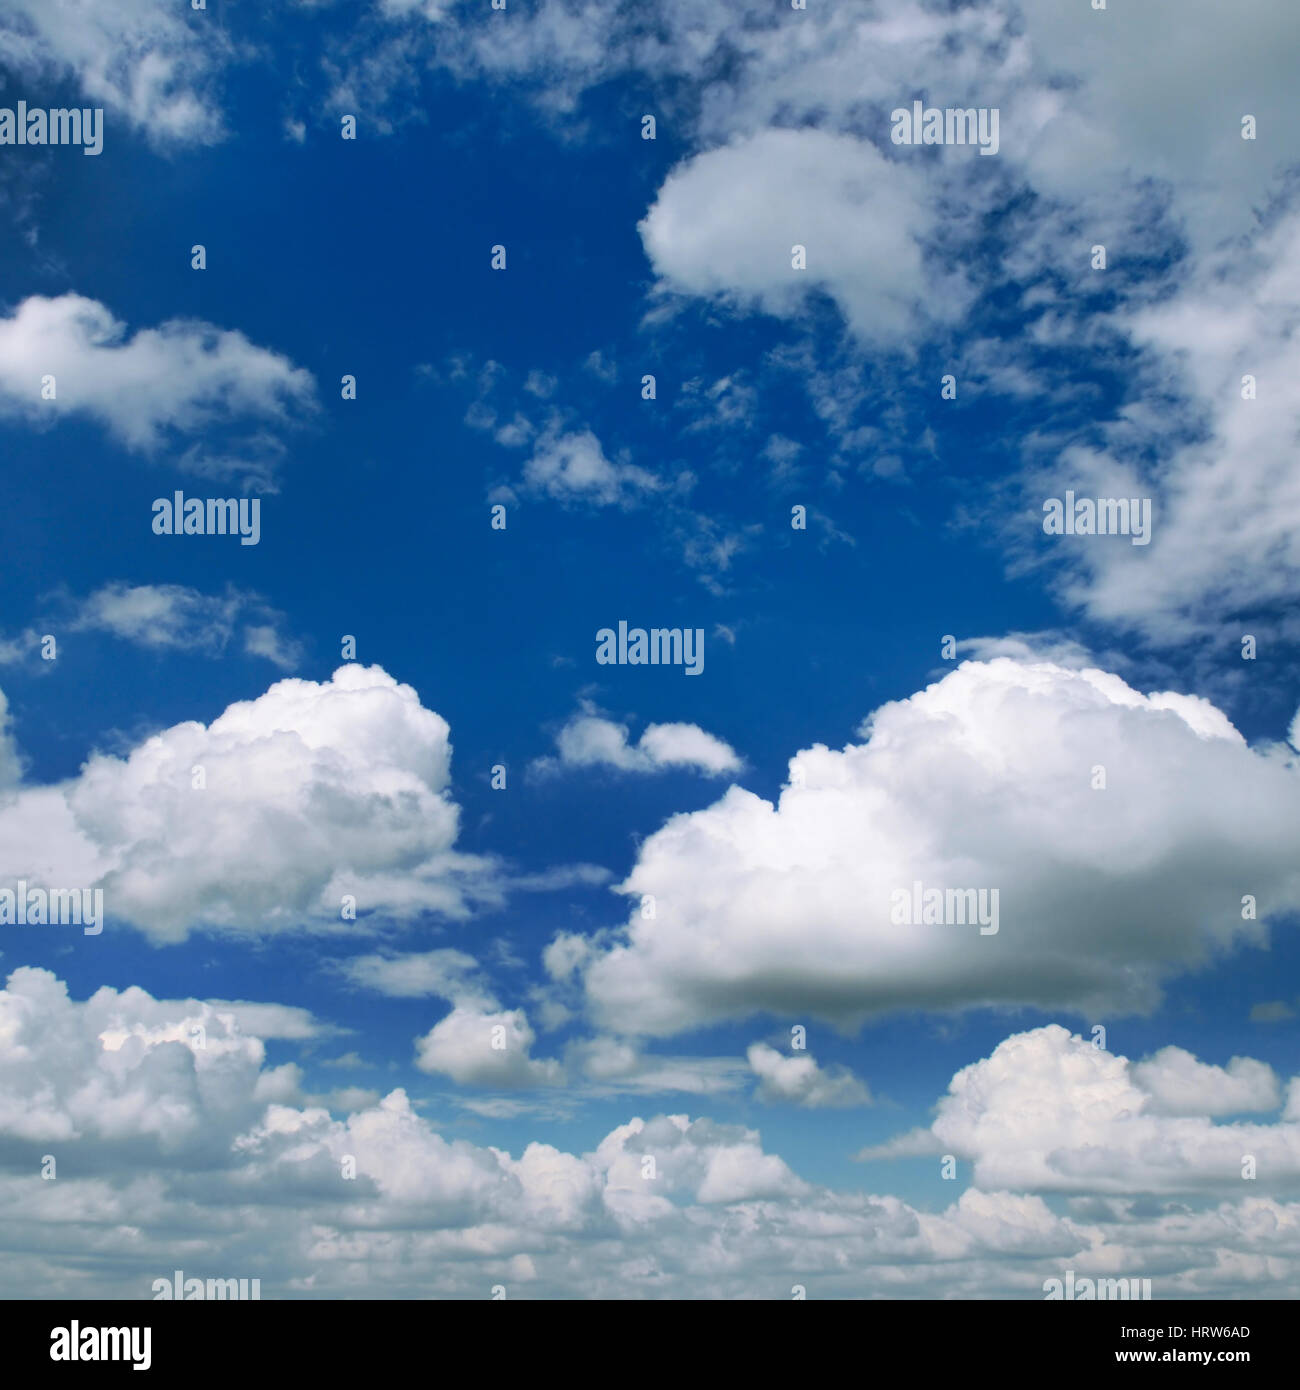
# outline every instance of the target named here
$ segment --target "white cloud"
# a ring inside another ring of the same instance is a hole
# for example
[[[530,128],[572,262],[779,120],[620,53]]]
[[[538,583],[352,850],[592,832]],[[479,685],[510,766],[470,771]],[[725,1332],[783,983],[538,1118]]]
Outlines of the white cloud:
[[[459,812],[447,793],[450,752],[447,723],[381,668],[343,665],[327,683],[284,679],[255,700],[233,704],[210,725],[187,721],[155,734],[123,757],[95,753],[74,779],[47,787],[19,787],[0,802],[3,877],[103,889],[106,916],[138,927],[156,940],[176,942],[198,927],[259,932],[366,929],[365,917],[404,918],[429,910],[464,916],[467,893],[490,895],[483,862],[453,852]],[[357,924],[341,920],[343,895],[356,897]],[[193,769],[202,767],[205,785],[196,789]]]
[[[503,1010],[474,957],[458,950],[446,948],[420,953],[369,954],[337,962],[337,968],[353,985],[394,998],[443,998],[454,1007],[430,1032],[416,1041],[419,1068],[448,1076],[462,1084],[508,1089],[570,1082],[568,1096],[679,1092],[706,1095],[737,1090],[743,1069],[731,1058],[646,1056],[636,1043],[606,1035],[571,1040],[562,1063],[531,1058],[535,1036],[523,1010]],[[520,1113],[521,1103],[499,1098],[461,1102],[488,1115]],[[573,1078],[581,1076],[586,1081],[575,1091]]]
[[[651,773],[676,768],[694,770],[713,777],[739,772],[745,764],[729,745],[691,723],[648,724],[635,746],[628,741],[628,726],[601,717],[589,702],[583,702],[583,712],[570,718],[555,737],[560,758],[535,760],[533,768],[540,772],[553,771],[559,767],[606,767],[626,772]]]
[[[804,1181],[749,1128],[679,1115],[631,1118],[584,1154],[530,1142],[517,1154],[437,1134],[400,1088],[375,1101],[359,1088],[326,1096],[331,1106],[359,1108],[338,1118],[302,1096],[297,1066],[267,1067],[262,1036],[300,1037],[318,1027],[299,1010],[154,999],[141,989],[103,989],[79,1003],[50,972],[22,967],[0,993],[0,1288],[7,1295],[148,1297],[151,1281],[181,1266],[234,1271],[263,1279],[263,1297],[368,1293],[374,1296],[469,1297],[498,1281],[549,1297],[789,1298],[792,1283],[805,1284],[810,1297],[970,1297],[1042,1298],[1043,1281],[1073,1267],[1079,1274],[1152,1274],[1157,1297],[1281,1295],[1300,1287],[1300,1204],[1280,1201],[1255,1182],[1244,1192],[1236,1156],[1245,1137],[1276,1159],[1296,1124],[1226,1128],[1220,1145],[1235,1154],[1228,1174],[1196,1144],[1219,1145],[1209,1121],[1143,1115],[1144,1093],[1124,1079],[1125,1063],[1053,1028],[1018,1036],[955,1078],[934,1126],[974,1158],[978,1182],[940,1211],[922,1211],[890,1195],[832,1191]],[[1036,1186],[1083,1193],[1057,1215],[1036,1192],[990,1189],[986,1183],[1010,1167]],[[1137,1194],[1177,1177],[1179,1201],[1132,1203],[1119,1180],[1125,1172]],[[58,1182],[32,1184],[31,1151],[57,1154]],[[1061,1177],[1070,1155],[1093,1169],[1094,1181]],[[1189,1184],[1196,1177],[1215,1193],[1206,1201]],[[345,1155],[356,1163],[356,1178],[342,1179]]]
[[[1289,445],[1300,425],[1300,210],[1291,207],[1249,242],[1181,267],[1167,297],[1149,307],[1119,311],[1116,324],[1144,354],[1137,398],[1104,426],[1105,448],[1071,447],[1049,465],[1030,471],[1026,491],[1028,524],[1041,534],[1042,501],[1071,487],[1079,497],[1152,498],[1151,544],[1137,548],[1126,538],[1056,538],[1043,553],[1065,568],[1060,593],[1094,620],[1137,631],[1166,644],[1226,626],[1234,642],[1244,633],[1267,631],[1277,609],[1286,614],[1300,585],[1300,488]],[[1243,378],[1256,377],[1256,399],[1242,399]]]
[[[391,997],[407,998],[436,997],[451,1000],[469,998],[490,999],[490,994],[478,978],[478,964],[474,957],[451,947],[421,953],[375,954],[355,957],[339,962],[340,971],[355,985]]]
[[[1244,1156],[1254,1156],[1258,1169],[1253,1183],[1265,1191],[1291,1188],[1300,1175],[1300,1126],[1291,1114],[1273,1124],[1214,1124],[1211,1117],[1231,1109],[1275,1108],[1278,1100],[1269,1068],[1248,1059],[1235,1059],[1226,1070],[1206,1066],[1178,1048],[1167,1048],[1147,1063],[1135,1065],[1054,1025],[1009,1037],[987,1058],[956,1073],[929,1131],[864,1152],[865,1158],[916,1151],[949,1152],[974,1163],[974,1181],[980,1188],[1103,1193],[1225,1192],[1242,1183]],[[1205,1104],[1197,1108],[1187,1086],[1199,1079],[1206,1087]]]
[[[1267,1064],[1244,1057],[1233,1057],[1225,1069],[1205,1064],[1183,1049],[1169,1046],[1131,1068],[1132,1080],[1153,1098],[1149,1111],[1170,1115],[1203,1115],[1212,1116],[1275,1110],[1281,1103],[1278,1078]]]
[[[1118,175],[1165,180],[1177,189],[1186,229],[1199,240],[1211,240],[1246,227],[1273,174],[1300,156],[1300,138],[1292,121],[1295,53],[1300,45],[1300,14],[1285,0],[1259,0],[1247,17],[1212,0],[1152,0],[1139,6],[1113,6],[1104,14],[1082,7],[1022,4],[1027,43],[1042,72],[1069,73],[1076,82],[1069,91],[1035,93],[1039,124],[1029,160],[1035,182],[1045,189],[1073,197],[1118,181]],[[1242,117],[1249,113],[1259,122],[1259,140],[1254,144],[1241,140]]]
[[[618,372],[617,365],[611,360],[607,358],[601,350],[597,349],[590,353],[583,365],[585,370],[606,385],[611,385],[618,379]]]
[[[416,1042],[418,1068],[427,1072],[444,1074],[460,1084],[508,1089],[554,1084],[564,1080],[563,1066],[553,1059],[534,1059],[530,1054],[535,1035],[522,1009],[498,1010],[472,1002],[458,1002],[442,1020]]]
[[[558,378],[539,369],[532,369],[525,380],[523,389],[530,394],[540,399],[546,399],[553,395],[558,385]]]
[[[707,387],[702,379],[691,379],[682,383],[677,407],[690,411],[695,417],[686,428],[688,432],[718,428],[741,430],[752,428],[760,391],[738,372],[718,379]]]
[[[961,666],[917,695],[880,707],[860,731],[865,740],[837,752],[818,744],[791,759],[789,783],[776,806],[736,785],[708,809],[674,817],[646,841],[620,892],[656,900],[653,919],[634,912],[614,944],[604,943],[582,963],[588,1003],[597,1024],[648,1034],[670,1034],[708,1022],[769,1011],[788,1016],[809,1013],[849,1028],[870,1015],[898,1009],[949,1009],[998,1004],[1146,1012],[1158,1001],[1162,976],[1203,963],[1238,942],[1263,940],[1261,922],[1242,919],[1241,895],[1254,894],[1263,917],[1300,905],[1294,826],[1300,823],[1300,773],[1274,750],[1252,751],[1219,709],[1196,697],[1168,693],[1143,696],[1106,672],[998,660]],[[899,925],[891,920],[897,892],[909,901],[916,882],[928,887],[999,891],[999,930],[984,934],[977,925]],[[1096,767],[1107,770],[1106,790],[1093,789]]]
[[[454,1008],[424,1037],[417,1039],[418,1066],[429,1072],[446,1074],[462,1084],[511,1089],[570,1082],[568,1097],[638,1093],[682,1092],[703,1095],[737,1090],[743,1069],[731,1058],[646,1056],[635,1043],[605,1035],[571,1040],[562,1063],[530,1057],[534,1034],[522,1010],[503,1010],[474,957],[453,948],[417,953],[370,954],[338,962],[338,969],[352,984],[393,998],[443,998]],[[531,1107],[522,1102],[500,1097],[460,1099],[462,1105],[487,1115],[514,1115]],[[586,1078],[576,1090],[572,1078]],[[494,1048],[493,1030],[499,1031]]]
[[[19,784],[22,777],[22,762],[12,730],[12,718],[7,698],[0,690],[0,794]]]
[[[553,892],[566,890],[575,887],[592,887],[604,885],[613,877],[613,873],[605,867],[593,864],[580,863],[565,865],[556,865],[536,872],[511,875],[506,882],[512,890],[524,892]]]
[[[576,432],[563,432],[552,425],[541,435],[524,470],[524,483],[528,488],[556,499],[579,501],[598,506],[632,506],[660,487],[659,481],[652,473],[624,461],[613,462],[606,457],[599,439],[588,429]]]
[[[33,628],[28,627],[16,637],[10,639],[0,638],[0,665],[19,664],[36,658],[41,648],[41,635]]]
[[[450,7],[449,0],[377,0],[379,12],[388,18],[401,18],[413,15],[417,15],[430,22],[440,22]]]
[[[130,449],[153,453],[176,432],[189,433],[249,416],[280,423],[315,404],[312,375],[277,353],[254,345],[240,331],[222,330],[201,321],[176,319],[127,337],[127,329],[103,304],[72,293],[56,298],[29,296],[6,318],[0,318],[0,409],[33,422],[49,423],[69,412],[93,417]],[[42,376],[56,377],[56,399],[42,400]]]
[[[428,1073],[446,1075],[459,1084],[508,1090],[560,1084],[566,1075],[559,1061],[535,1059],[530,1054],[535,1035],[523,1009],[502,1009],[472,956],[453,948],[426,952],[361,956],[337,963],[340,970],[352,983],[387,996],[403,998],[438,997],[451,1001],[453,1007],[429,1032],[416,1039],[416,1067]]]
[[[135,585],[116,580],[100,587],[78,603],[69,624],[71,631],[103,631],[125,641],[148,648],[204,651],[216,655],[225,649],[239,620],[244,622],[244,650],[251,655],[261,656],[288,670],[302,658],[298,644],[284,635],[279,627],[285,616],[269,608],[257,595],[228,587],[222,595],[205,595],[191,588],[170,584]]]
[[[70,625],[73,631],[99,630],[141,646],[160,648],[207,648],[219,652],[228,643],[242,599],[234,590],[222,596],[209,596],[180,585],[134,585],[118,580],[102,586],[82,600]]]
[[[0,57],[8,64],[40,77],[72,75],[89,101],[107,107],[111,117],[122,116],[156,142],[215,142],[224,129],[213,81],[220,67],[232,56],[232,45],[222,29],[212,25],[209,15],[192,15],[189,8],[157,0],[9,0],[0,19]]]
[[[669,1056],[643,1053],[637,1041],[605,1035],[571,1041],[565,1052],[565,1067],[586,1077],[583,1095],[684,1093],[698,1095],[717,1095],[737,1091],[745,1078],[745,1067],[732,1057]]]
[[[806,129],[772,130],[690,158],[669,175],[640,228],[647,253],[665,290],[720,299],[782,316],[798,312],[809,289],[821,289],[835,300],[854,332],[872,343],[906,344],[917,335],[917,321],[924,311],[938,317],[955,310],[963,298],[954,283],[943,296],[932,295],[934,272],[924,272],[919,241],[931,227],[916,174],[899,162],[885,159],[870,143],[847,136]],[[806,247],[807,270],[792,269],[792,247]]]
[[[1057,632],[1033,633],[1020,633],[1014,632],[998,636],[976,637],[956,641],[956,650],[961,656],[985,663],[1003,656],[1022,663],[1047,662],[1055,665],[1082,669],[1098,664],[1092,653],[1076,640]]]
[[[505,447],[522,447],[528,443],[535,431],[531,423],[520,414],[516,414],[511,422],[498,428],[494,435],[495,441]]]
[[[812,1057],[806,1054],[786,1055],[759,1041],[751,1045],[747,1053],[750,1068],[759,1079],[758,1098],[773,1103],[788,1103],[810,1108],[859,1106],[869,1104],[871,1099],[868,1088],[844,1067],[820,1068]]]
[[[683,766],[696,768],[711,775],[722,775],[739,771],[743,765],[742,761],[730,746],[694,725],[686,723],[648,724],[637,745],[638,751],[646,755],[655,767]]]
[[[248,625],[245,629],[244,650],[246,654],[265,658],[280,669],[286,671],[291,670],[301,663],[302,655],[301,645],[285,636],[275,622]]]
[[[175,1166],[199,1162],[211,1143],[212,1128],[229,1136],[256,1121],[269,1101],[292,1101],[297,1095],[297,1068],[291,1065],[265,1070],[265,1046],[252,1027],[267,1037],[311,1037],[318,1030],[307,1013],[274,1005],[245,1005],[156,1000],[135,986],[122,992],[104,986],[81,1005],[69,999],[65,985],[48,972],[23,966],[14,972],[0,998],[0,1133],[42,1143],[81,1141],[96,1147],[110,1146],[127,1155],[142,1145],[157,1158],[165,1154]]]
[[[1276,1000],[1261,1002],[1252,1006],[1249,1017],[1251,1022],[1270,1023],[1288,1021],[1296,1016],[1296,1010],[1286,1001]]]

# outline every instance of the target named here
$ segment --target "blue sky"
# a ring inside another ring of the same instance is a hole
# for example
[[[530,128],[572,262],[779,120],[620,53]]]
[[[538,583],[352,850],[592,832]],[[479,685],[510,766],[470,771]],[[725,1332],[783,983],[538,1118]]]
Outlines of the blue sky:
[[[1289,85],[1300,29],[1284,5],[1255,0],[1240,24],[1207,0],[1128,8],[882,0],[854,8],[726,7],[415,3],[175,6],[151,0],[51,7],[22,0],[0,22],[0,106],[102,108],[104,150],[0,146],[0,429],[7,466],[0,657],[0,883],[103,890],[106,927],[0,926],[0,1196],[13,1237],[7,1293],[144,1297],[160,1271],[262,1279],[264,1296],[625,1297],[1035,1296],[1066,1270],[1151,1274],[1161,1296],[1294,1296],[1300,1274],[1296,734],[1300,500],[1289,452],[1300,410],[1300,231]],[[892,144],[889,114],[912,103],[1001,112],[999,150]],[[1044,534],[1043,502],[1066,495],[1150,499],[1152,539]],[[596,663],[597,632],[619,624],[700,631],[704,670]],[[890,892],[913,883],[999,892],[1001,925],[891,923]],[[256,498],[261,538],[153,534],[155,498]]]

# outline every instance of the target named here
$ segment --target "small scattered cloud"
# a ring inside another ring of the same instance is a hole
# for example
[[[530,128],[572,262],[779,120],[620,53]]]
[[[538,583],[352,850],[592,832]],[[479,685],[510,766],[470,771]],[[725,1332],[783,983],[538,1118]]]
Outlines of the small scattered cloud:
[[[720,776],[741,772],[745,763],[728,744],[691,723],[648,724],[637,743],[630,743],[628,726],[603,717],[590,701],[583,701],[581,712],[572,716],[555,737],[560,756],[535,760],[530,769],[538,774],[554,773],[561,768],[602,767],[630,773],[653,773],[674,769],[692,770],[708,776]]]
[[[1251,1022],[1260,1023],[1272,1023],[1288,1021],[1296,1017],[1296,1010],[1290,1003],[1278,1000],[1258,1003],[1251,1007],[1249,1018]]]
[[[242,626],[244,653],[265,658],[282,670],[292,670],[302,659],[302,647],[283,632],[284,615],[270,608],[258,595],[230,587],[221,595],[207,595],[186,586],[167,584],[136,585],[114,580],[73,604],[74,610],[67,627],[73,632],[98,631],[146,649],[192,651],[218,656],[226,650],[235,631]]]
[[[538,439],[533,454],[525,466],[523,480],[526,488],[557,500],[582,502],[597,506],[633,507],[663,487],[656,475],[627,461],[622,454],[615,460],[608,459],[598,437],[589,429],[566,431],[552,424]]]
[[[846,1068],[837,1065],[823,1070],[807,1053],[786,1055],[767,1044],[759,1042],[751,1045],[746,1053],[750,1068],[759,1081],[757,1098],[768,1103],[783,1103],[809,1108],[845,1108],[871,1104],[870,1090]]]

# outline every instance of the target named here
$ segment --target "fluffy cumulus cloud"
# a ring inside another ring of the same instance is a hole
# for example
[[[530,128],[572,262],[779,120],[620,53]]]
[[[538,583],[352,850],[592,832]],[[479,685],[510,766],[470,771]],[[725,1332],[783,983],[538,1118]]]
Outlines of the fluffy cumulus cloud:
[[[1264,918],[1300,905],[1295,826],[1300,823],[1300,777],[1292,760],[1272,750],[1253,751],[1220,711],[1204,699],[1176,694],[1143,695],[1102,671],[1000,659],[963,665],[923,692],[879,708],[860,730],[864,741],[837,751],[818,745],[791,759],[789,782],[775,805],[737,785],[706,810],[675,816],[645,842],[621,892],[655,899],[654,916],[636,912],[618,940],[580,943],[558,965],[581,971],[596,1020],[633,1032],[664,1034],[764,1011],[786,1016],[811,1013],[847,1027],[886,1010],[1001,1005],[1147,1011],[1159,998],[1161,977],[1202,963],[1240,942],[1263,940],[1263,924],[1243,914],[1242,898],[1253,895]],[[916,887],[980,892],[986,930],[966,897],[942,922],[913,920]]]
[[[622,1094],[666,1094],[714,1095],[739,1091],[746,1078],[746,1066],[734,1057],[665,1056],[644,1051],[638,1040],[607,1034],[570,1037],[560,1058],[534,1057],[535,1032],[524,1009],[503,1006],[476,958],[452,947],[421,952],[383,951],[336,961],[331,967],[354,987],[392,998],[442,999],[451,1007],[435,1025],[415,1040],[415,1065],[420,1071],[448,1078],[463,1089],[451,1097],[462,1108],[495,1117],[545,1109],[552,1113],[571,1113],[576,1102]],[[837,1098],[812,1103],[858,1103],[841,1097],[859,1092],[839,1073],[828,1077],[814,1069],[815,1077],[789,1078],[792,1089]],[[543,988],[532,991],[545,1027],[553,1028],[570,1021],[571,1012]],[[552,1088],[543,1103],[504,1093],[525,1092],[541,1087]],[[549,947],[553,959],[563,954],[563,942]],[[475,1088],[497,1093],[493,1095],[472,1094]],[[552,1089],[565,1086],[562,1096]]]
[[[868,1104],[871,1098],[867,1087],[843,1067],[822,1068],[807,1053],[785,1054],[764,1043],[754,1043],[747,1051],[750,1068],[759,1080],[758,1098],[768,1102],[793,1104],[809,1108],[830,1107],[847,1107]]]
[[[534,1059],[530,1052],[537,1037],[523,1009],[503,1009],[474,956],[455,949],[443,948],[425,952],[384,952],[341,960],[334,966],[353,986],[394,998],[440,998],[452,1004],[450,1010],[425,1034],[415,1040],[415,1065],[421,1072],[445,1076],[461,1086],[510,1091],[560,1084],[565,1078],[564,1066],[555,1059]],[[488,1100],[482,1107],[491,1112],[497,1104]]]
[[[919,307],[930,303],[936,316],[956,311],[962,298],[954,285],[930,299],[934,273],[924,270],[920,244],[931,223],[915,171],[885,158],[868,142],[811,129],[769,131],[690,158],[669,175],[640,228],[646,250],[665,290],[723,300],[781,315],[798,312],[811,288],[832,296],[856,335],[872,342],[904,343],[915,332]],[[794,247],[803,246],[807,268],[794,268]]]
[[[831,1191],[803,1179],[750,1128],[678,1114],[629,1119],[583,1154],[532,1141],[516,1153],[438,1134],[401,1088],[377,1099],[360,1092],[321,1105],[303,1094],[296,1064],[267,1065],[264,1038],[309,1039],[321,1031],[311,1016],[281,1006],[157,1000],[141,989],[103,989],[81,1002],[50,972],[24,967],[11,973],[0,1003],[0,1209],[8,1247],[0,1287],[8,1295],[141,1297],[177,1267],[200,1276],[261,1278],[264,1296],[344,1296],[360,1287],[391,1297],[476,1297],[498,1282],[514,1297],[787,1297],[797,1282],[813,1297],[996,1296],[1042,1298],[1044,1281],[1070,1268],[1093,1276],[1152,1272],[1161,1298],[1293,1289],[1300,1266],[1300,1206],[1215,1173],[1245,1140],[1276,1166],[1295,1163],[1294,1122],[1218,1131],[1203,1115],[1180,1119],[1144,1113],[1149,1094],[1134,1083],[1125,1063],[1054,1027],[1016,1036],[955,1077],[925,1144],[968,1157],[974,1181],[940,1211],[925,1211],[889,1195]],[[58,1164],[54,1183],[35,1177],[47,1153]],[[1133,1197],[1178,1186],[1178,1202]],[[1072,1153],[1088,1178],[1061,1173]],[[1198,1180],[1227,1190],[1198,1197]]]
[[[553,1059],[535,1059],[530,1055],[535,1034],[523,1010],[492,1009],[473,1002],[457,1002],[449,1014],[417,1041],[416,1065],[425,1072],[445,1074],[458,1084],[507,1089],[559,1083],[564,1074],[561,1064]]]
[[[523,1009],[505,1009],[500,1005],[473,956],[458,950],[447,948],[420,953],[376,953],[339,962],[337,968],[355,986],[395,998],[443,998],[452,1004],[450,1011],[424,1035],[416,1039],[415,1064],[421,1071],[445,1076],[460,1085],[506,1091],[558,1084],[566,1077],[563,1065],[555,1059],[534,1059],[530,1052],[536,1036]]]
[[[648,724],[637,743],[630,743],[628,726],[602,717],[589,702],[585,702],[581,713],[574,715],[556,735],[558,758],[538,759],[532,766],[537,773],[550,773],[562,767],[605,767],[625,772],[650,773],[676,768],[717,776],[740,772],[744,763],[729,745],[692,723]]]
[[[297,1066],[266,1067],[264,1038],[312,1036],[317,1027],[303,1010],[271,1006],[157,1000],[136,987],[121,992],[104,986],[82,1004],[70,1000],[64,983],[46,971],[24,967],[13,973],[0,997],[0,1131],[8,1140],[39,1144],[77,1143],[104,1164],[113,1156],[165,1155],[180,1167],[204,1163],[211,1150],[211,1127],[230,1134],[259,1120],[267,1104],[299,1097]]]
[[[279,354],[251,343],[242,333],[191,320],[173,320],[128,336],[127,329],[102,303],[71,293],[55,298],[31,295],[0,321],[0,409],[34,422],[50,423],[69,411],[94,418],[131,450],[151,452],[178,433],[186,434],[248,418],[275,423],[312,408],[315,388],[311,375]],[[42,399],[42,378],[55,377],[55,399]]]
[[[265,932],[314,927],[363,928],[372,913],[391,920],[430,911],[464,915],[468,894],[489,893],[484,863],[454,852],[459,810],[448,795],[450,749],[446,722],[381,668],[347,664],[325,682],[285,679],[254,700],[233,704],[209,725],[190,721],[162,730],[122,757],[97,752],[74,779],[47,787],[12,787],[0,803],[0,875],[40,884],[102,888],[107,918],[137,926],[156,941],[178,941],[198,927]],[[357,922],[342,920],[345,895],[355,899]]]
[[[973,1163],[973,1180],[979,1188],[1122,1194],[1189,1192],[1222,1193],[1248,1176],[1246,1159],[1254,1160],[1254,1188],[1267,1192],[1292,1191],[1300,1174],[1300,1128],[1290,1113],[1270,1122],[1214,1123],[1213,1117],[1231,1111],[1277,1110],[1281,1099],[1270,1067],[1250,1059],[1235,1058],[1226,1069],[1206,1065],[1181,1049],[1169,1048],[1136,1065],[1054,1025],[1007,1038],[989,1057],[956,1073],[929,1130],[867,1152],[865,1156],[946,1151]],[[1196,1105],[1190,1086],[1204,1086],[1203,1103]]]
[[[465,1089],[452,1097],[463,1108],[496,1118],[545,1108],[552,1113],[571,1113],[577,1101],[623,1094],[664,1094],[715,1095],[737,1092],[746,1080],[745,1064],[732,1057],[675,1056],[646,1053],[635,1040],[607,1035],[570,1038],[562,1059],[532,1056],[536,1035],[524,1010],[503,1008],[474,957],[452,948],[420,953],[376,953],[338,962],[336,968],[353,986],[395,998],[440,998],[452,1006],[439,1022],[415,1040],[415,1066],[425,1072],[446,1077]],[[838,1097],[849,1093],[840,1074],[826,1079],[819,1072],[814,1089]],[[505,1093],[565,1086],[563,1096],[552,1092],[543,1104]],[[543,991],[541,1016],[553,1026],[557,1021]],[[493,1095],[472,1094],[474,1087],[497,1093]],[[836,1100],[817,1103],[858,1103]]]
[[[1185,1050],[1170,1046],[1132,1068],[1133,1081],[1152,1097],[1148,1110],[1171,1115],[1224,1115],[1242,1112],[1263,1112],[1277,1109],[1281,1103],[1278,1080],[1271,1067],[1252,1059],[1234,1056],[1225,1068],[1206,1065]]]

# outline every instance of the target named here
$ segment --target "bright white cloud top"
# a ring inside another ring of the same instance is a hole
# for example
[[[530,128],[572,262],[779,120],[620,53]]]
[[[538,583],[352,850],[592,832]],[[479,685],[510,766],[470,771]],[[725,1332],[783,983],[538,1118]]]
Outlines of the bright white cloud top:
[[[262,1036],[308,1037],[315,1025],[294,1009],[154,999],[141,989],[103,990],[78,1003],[50,972],[19,968],[0,992],[0,1135],[6,1142],[59,1149],[57,1184],[9,1174],[0,1179],[0,1208],[16,1242],[0,1278],[8,1295],[60,1268],[83,1294],[147,1295],[152,1279],[174,1266],[174,1230],[187,1229],[186,1260],[204,1267],[259,1271],[264,1284],[315,1296],[346,1296],[363,1272],[367,1290],[394,1295],[480,1297],[502,1280],[519,1296],[788,1297],[792,1283],[805,1283],[811,1297],[862,1294],[1041,1297],[1042,1283],[1066,1267],[1095,1275],[1141,1264],[1140,1250],[1159,1252],[1161,1297],[1261,1290],[1295,1274],[1300,1256],[1300,1207],[1258,1186],[1200,1210],[1151,1215],[1117,1194],[1202,1188],[1248,1143],[1274,1162],[1274,1178],[1300,1170],[1300,1126],[1292,1119],[1216,1128],[1203,1114],[1179,1119],[1151,1115],[1131,1064],[1053,1026],[1014,1036],[954,1077],[930,1135],[906,1140],[900,1149],[947,1147],[973,1160],[973,1183],[941,1211],[927,1214],[894,1197],[835,1192],[805,1181],[749,1128],[679,1115],[631,1119],[581,1155],[531,1142],[519,1154],[440,1136],[399,1088],[355,1111],[335,1111],[301,1094],[296,1066],[266,1067]],[[1040,1191],[1110,1192],[1055,1213]],[[67,1257],[93,1239],[94,1261]]]
[[[181,318],[127,336],[127,327],[102,304],[76,294],[56,297],[30,296],[0,322],[0,408],[34,422],[51,422],[67,411],[94,417],[129,449],[152,453],[175,431],[191,433],[211,424],[249,417],[277,422],[313,408],[314,386],[311,374],[274,352],[251,343],[243,333]],[[53,399],[42,398],[42,377],[53,376],[57,393]]]
[[[1112,674],[1003,660],[968,662],[912,698],[882,706],[860,729],[863,741],[838,751],[816,745],[791,759],[789,784],[775,805],[736,785],[707,810],[675,817],[647,840],[621,889],[637,903],[620,942],[577,947],[564,964],[581,973],[594,1017],[629,1030],[662,1035],[763,1011],[796,1018],[807,1012],[850,1029],[869,1016],[899,1009],[948,1009],[1001,1004],[1146,1012],[1159,1000],[1161,979],[1264,936],[1263,917],[1300,906],[1294,827],[1300,820],[1300,772],[1286,755],[1251,749],[1220,711],[1204,699],[1176,694],[1141,695]],[[999,890],[1000,926],[995,935],[961,924],[902,925],[892,920],[893,894],[919,883],[930,888]],[[1255,898],[1258,916],[1243,915],[1246,896]]]
[[[341,666],[327,682],[285,679],[254,700],[234,704],[209,725],[188,721],[155,734],[123,757],[95,753],[74,780],[48,787],[16,787],[0,805],[0,840],[4,878],[103,888],[107,914],[161,941],[178,941],[198,927],[254,932],[363,928],[371,913],[399,919],[430,910],[460,916],[468,912],[467,891],[491,892],[483,861],[454,851],[459,813],[447,790],[451,755],[446,720],[421,705],[418,694],[377,667]],[[355,898],[355,920],[344,917],[345,897]]]

